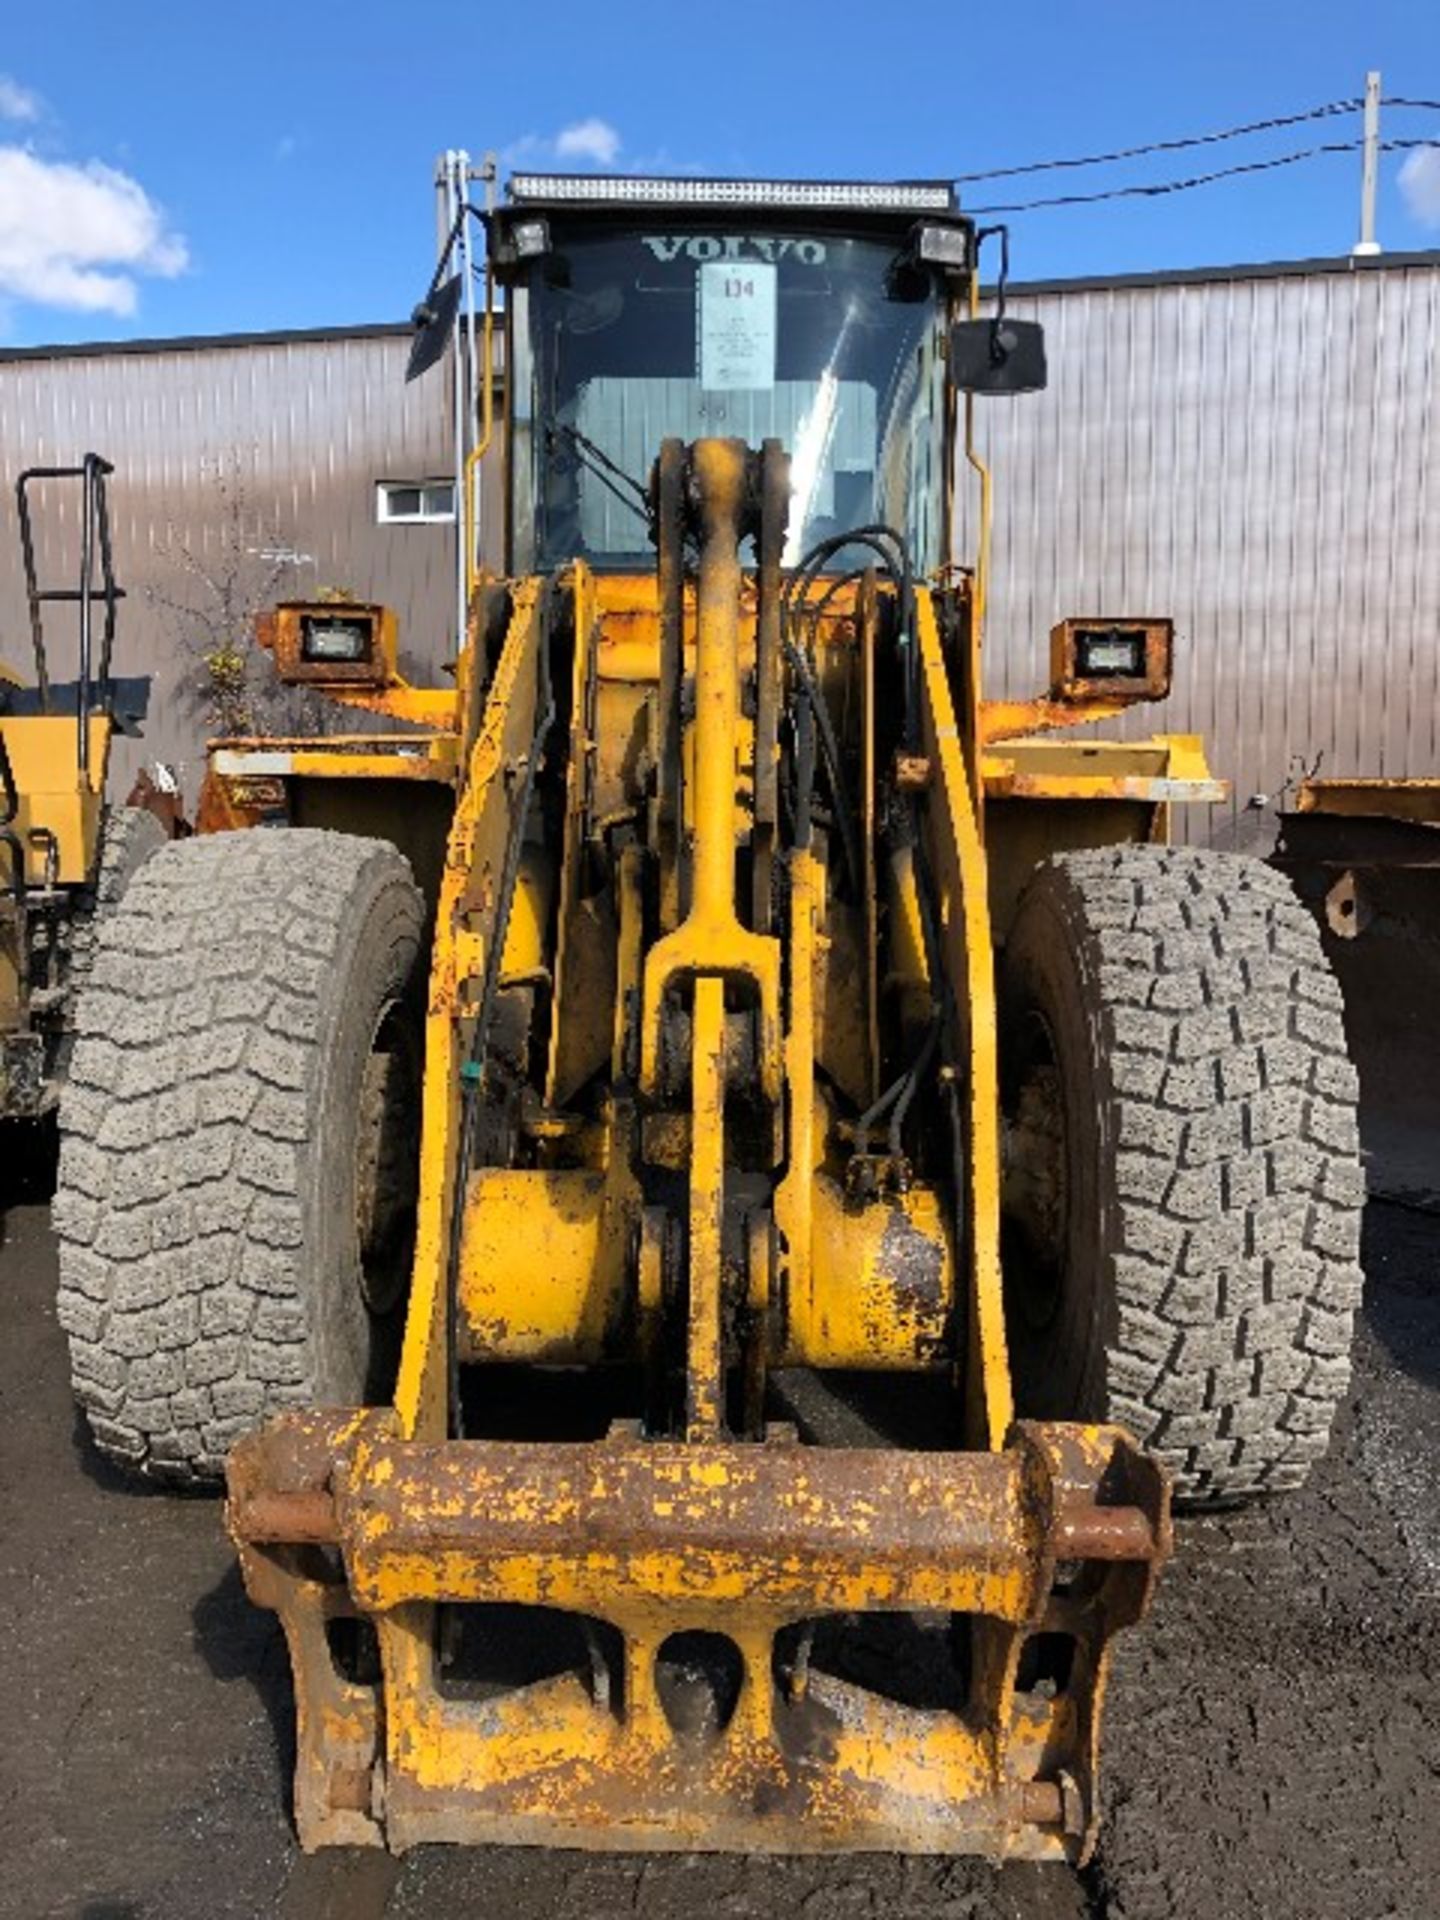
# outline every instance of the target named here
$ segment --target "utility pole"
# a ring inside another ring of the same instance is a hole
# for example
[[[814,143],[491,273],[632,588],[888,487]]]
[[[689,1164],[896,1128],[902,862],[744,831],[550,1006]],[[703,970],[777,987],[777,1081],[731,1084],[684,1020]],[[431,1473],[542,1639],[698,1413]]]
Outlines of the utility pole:
[[[1367,73],[1364,106],[1364,130],[1360,232],[1359,239],[1352,251],[1352,257],[1374,257],[1382,252],[1376,236],[1375,223],[1378,171],[1381,88],[1381,74],[1373,70]]]

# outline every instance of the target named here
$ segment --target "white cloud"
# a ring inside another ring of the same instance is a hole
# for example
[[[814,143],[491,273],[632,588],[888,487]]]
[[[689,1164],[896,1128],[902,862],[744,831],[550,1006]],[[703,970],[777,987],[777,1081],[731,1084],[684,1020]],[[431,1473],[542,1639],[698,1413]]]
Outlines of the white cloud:
[[[568,125],[552,136],[529,132],[505,147],[501,157],[504,164],[513,170],[554,168],[563,164],[609,168],[618,167],[627,174],[701,175],[714,170],[703,163],[678,161],[663,149],[640,155],[627,152],[622,136],[612,124],[595,115]],[[744,172],[743,166],[732,166],[730,172]]]
[[[528,132],[505,149],[502,159],[510,168],[545,167],[564,162],[607,167],[614,165],[623,148],[622,135],[610,124],[595,115],[566,126],[553,136]]]
[[[41,116],[43,103],[37,94],[23,86],[8,75],[0,74],[0,120],[28,123],[38,120]]]
[[[562,128],[555,140],[556,158],[587,162],[605,168],[613,165],[621,150],[621,136],[613,126],[599,117],[590,117]]]
[[[1408,155],[1399,172],[1399,184],[1409,212],[1423,226],[1440,230],[1440,146],[1429,146],[1415,151]]]
[[[189,261],[184,240],[169,227],[162,211],[134,178],[95,161],[81,165],[45,160],[19,147],[0,145],[0,294],[43,305],[128,317],[137,309],[137,276],[174,277],[184,271]]]

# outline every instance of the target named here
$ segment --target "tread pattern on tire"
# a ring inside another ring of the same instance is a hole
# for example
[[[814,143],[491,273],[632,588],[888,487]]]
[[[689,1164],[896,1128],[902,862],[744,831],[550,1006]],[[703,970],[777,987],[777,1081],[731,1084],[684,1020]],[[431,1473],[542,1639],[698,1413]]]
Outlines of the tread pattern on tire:
[[[1042,869],[1098,966],[1103,1038],[1117,1122],[1113,1272],[1119,1311],[1118,1343],[1108,1353],[1109,1416],[1127,1427],[1171,1469],[1178,1496],[1195,1506],[1297,1487],[1325,1451],[1335,1410],[1349,1389],[1352,1327],[1362,1288],[1358,1238],[1365,1189],[1357,1132],[1357,1075],[1348,1055],[1339,988],[1323,955],[1317,928],[1283,876],[1252,858],[1206,851],[1127,847],[1058,855]]]
[[[99,921],[119,904],[140,866],[170,838],[156,814],[140,807],[106,806],[102,820],[98,861],[85,912],[75,920],[70,939],[69,978],[73,992],[80,993],[92,968],[96,952]]]
[[[380,938],[415,941],[421,910],[407,863],[390,844],[321,830],[223,833],[171,844],[145,861],[115,911],[100,922],[94,966],[77,1010],[78,1036],[61,1108],[61,1152],[54,1216],[60,1267],[58,1316],[69,1340],[73,1386],[100,1451],[132,1472],[180,1485],[216,1482],[232,1442],[271,1411],[316,1397],[306,1307],[300,1171],[309,1138],[319,1056],[315,1038],[346,912],[369,886],[386,894]]]

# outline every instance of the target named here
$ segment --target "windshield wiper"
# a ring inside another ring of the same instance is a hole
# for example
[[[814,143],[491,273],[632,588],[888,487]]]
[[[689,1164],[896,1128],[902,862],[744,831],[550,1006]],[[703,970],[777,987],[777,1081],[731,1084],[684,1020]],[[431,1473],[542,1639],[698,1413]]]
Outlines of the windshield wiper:
[[[648,489],[616,463],[597,443],[568,423],[550,421],[544,426],[550,446],[562,441],[571,447],[580,463],[625,506],[650,525],[651,515]]]

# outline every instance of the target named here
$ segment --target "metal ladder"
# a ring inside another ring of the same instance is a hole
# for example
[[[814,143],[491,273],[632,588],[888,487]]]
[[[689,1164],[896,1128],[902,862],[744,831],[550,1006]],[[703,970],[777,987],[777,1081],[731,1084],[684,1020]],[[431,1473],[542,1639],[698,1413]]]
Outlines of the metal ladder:
[[[17,508],[38,693],[42,712],[51,712],[51,689],[44,633],[44,606],[55,602],[79,606],[79,653],[76,701],[77,729],[77,762],[81,776],[89,776],[89,726],[92,685],[100,690],[103,701],[108,702],[111,660],[118,602],[126,596],[115,580],[106,481],[114,469],[110,462],[90,451],[79,466],[29,468],[19,475],[16,485]],[[30,490],[38,482],[78,479],[82,485],[80,578],[76,588],[40,588],[37,577]],[[105,609],[97,662],[94,656],[94,611],[98,603]]]

